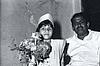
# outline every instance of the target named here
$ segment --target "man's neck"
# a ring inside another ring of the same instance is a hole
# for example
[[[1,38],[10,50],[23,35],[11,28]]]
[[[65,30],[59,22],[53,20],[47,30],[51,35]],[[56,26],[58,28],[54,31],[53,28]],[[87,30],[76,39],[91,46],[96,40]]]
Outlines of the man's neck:
[[[86,31],[88,32],[82,35],[77,35],[78,38],[82,40],[89,34],[89,31]]]

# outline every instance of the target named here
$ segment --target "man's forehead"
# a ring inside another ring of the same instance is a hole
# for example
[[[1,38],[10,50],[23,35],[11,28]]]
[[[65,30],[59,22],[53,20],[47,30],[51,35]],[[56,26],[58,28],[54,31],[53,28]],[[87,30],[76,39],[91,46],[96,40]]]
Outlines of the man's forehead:
[[[73,18],[77,20],[85,19],[81,16],[76,16],[78,17]]]
[[[81,20],[86,20],[82,17],[80,16],[76,17],[73,19],[78,22],[83,21]]]

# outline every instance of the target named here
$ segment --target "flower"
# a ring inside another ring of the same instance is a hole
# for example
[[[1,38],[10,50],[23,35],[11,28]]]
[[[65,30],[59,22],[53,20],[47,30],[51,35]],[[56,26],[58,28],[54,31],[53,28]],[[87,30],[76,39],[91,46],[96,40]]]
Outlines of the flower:
[[[39,42],[38,42],[36,46],[36,50],[33,51],[32,55],[34,55],[36,59],[42,61],[47,58],[49,58],[49,55],[52,50],[52,48],[50,44],[51,43],[41,41]]]
[[[21,63],[29,63],[32,58],[33,55],[37,61],[43,61],[47,58],[49,58],[49,55],[52,50],[52,48],[50,44],[50,43],[39,40],[34,38],[29,38],[31,39],[24,39],[24,40],[20,42],[19,46],[14,49],[18,50],[19,59]]]

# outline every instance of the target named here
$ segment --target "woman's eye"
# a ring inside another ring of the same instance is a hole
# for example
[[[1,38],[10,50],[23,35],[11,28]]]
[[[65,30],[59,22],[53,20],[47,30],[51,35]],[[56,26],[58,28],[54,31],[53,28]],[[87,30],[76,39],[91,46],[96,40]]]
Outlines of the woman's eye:
[[[48,29],[42,28],[40,29],[43,31],[47,31],[45,30],[50,31],[53,29],[51,28],[46,28]]]

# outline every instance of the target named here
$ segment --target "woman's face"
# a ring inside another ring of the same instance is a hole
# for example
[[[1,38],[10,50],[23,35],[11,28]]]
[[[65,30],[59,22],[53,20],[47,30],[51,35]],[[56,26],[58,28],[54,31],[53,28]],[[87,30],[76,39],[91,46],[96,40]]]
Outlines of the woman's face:
[[[47,40],[51,38],[53,31],[52,27],[49,25],[43,25],[40,29],[40,33],[43,37],[46,41]]]

